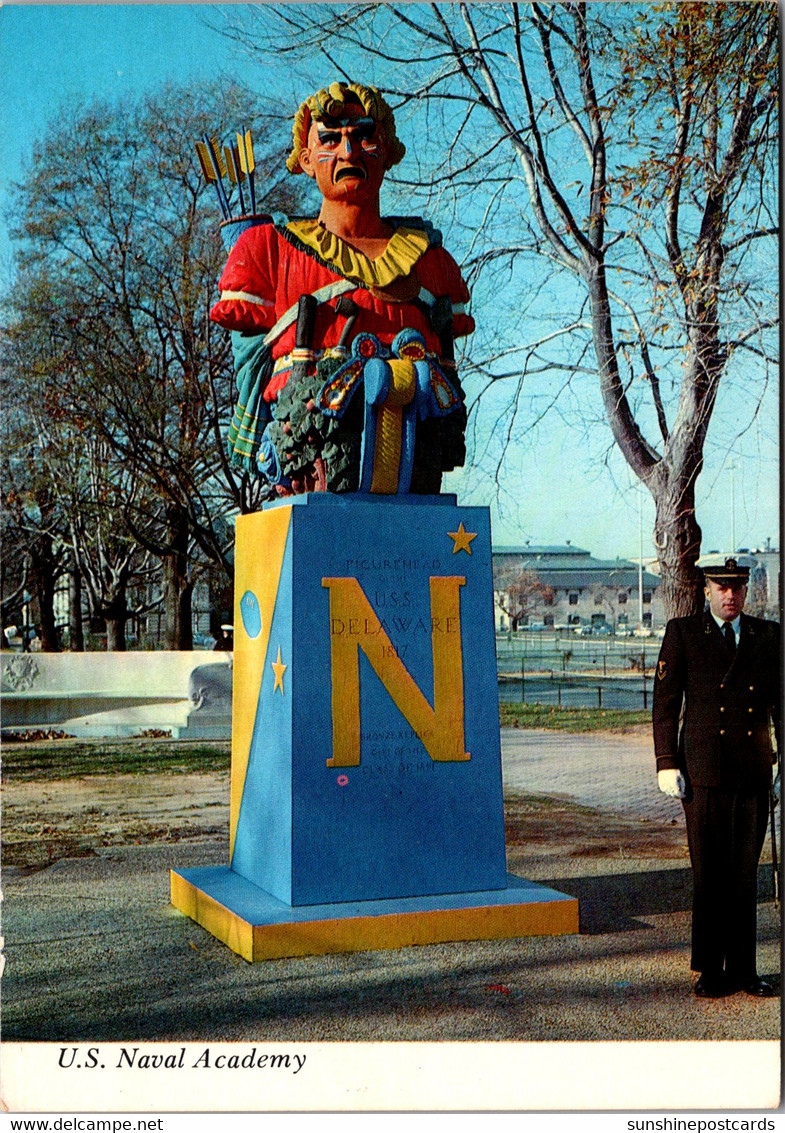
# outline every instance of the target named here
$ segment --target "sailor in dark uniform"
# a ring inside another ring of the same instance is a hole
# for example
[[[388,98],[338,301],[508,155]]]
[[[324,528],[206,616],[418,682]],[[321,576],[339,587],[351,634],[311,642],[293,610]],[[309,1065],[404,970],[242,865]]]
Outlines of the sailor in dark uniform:
[[[766,831],[775,755],[771,740],[770,720],[779,738],[780,659],[779,624],[742,614],[751,569],[747,557],[711,557],[701,560],[708,606],[703,614],[669,620],[658,661],[653,700],[653,723],[659,787],[665,794],[683,799],[694,884],[691,968],[700,974],[693,991],[701,998],[715,998],[741,990],[760,998],[777,994],[771,985],[758,977],[756,963],[757,870]]]

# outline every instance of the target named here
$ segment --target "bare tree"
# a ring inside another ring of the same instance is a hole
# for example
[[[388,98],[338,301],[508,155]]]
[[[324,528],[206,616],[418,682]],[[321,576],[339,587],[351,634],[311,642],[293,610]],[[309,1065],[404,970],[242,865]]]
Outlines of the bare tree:
[[[619,596],[621,592],[619,585],[608,583],[595,585],[591,590],[594,605],[605,614],[609,615],[614,628],[615,628],[619,610]],[[626,602],[626,590],[624,593]]]
[[[482,399],[494,397],[494,426],[475,434],[475,456],[502,458],[530,405],[525,392],[537,388],[535,418],[572,396],[586,425],[597,402],[582,375],[595,374],[601,418],[631,469],[649,490],[656,504],[654,538],[661,564],[663,598],[669,614],[687,613],[701,602],[696,568],[701,536],[695,512],[695,489],[721,384],[727,385],[741,430],[754,419],[763,389],[776,367],[777,264],[777,9],[772,0],[756,4],[687,2],[671,4],[364,4],[341,6],[275,5],[231,10],[226,33],[265,54],[272,48],[292,61],[319,56],[340,74],[357,66],[397,100],[403,129],[410,113],[424,142],[409,157],[409,182],[398,181],[409,200],[423,200],[450,229],[450,247],[463,241],[480,327],[471,351],[476,426]],[[499,384],[510,387],[500,409]]]
[[[107,651],[125,651],[127,623],[130,617],[144,612],[149,606],[146,596],[149,582],[161,578],[160,559],[140,544],[126,522],[129,503],[143,490],[133,471],[124,467],[106,442],[96,437],[78,437],[67,450],[62,435],[46,454],[51,475],[69,518],[71,543],[86,593],[91,616],[105,622]]]
[[[168,88],[136,105],[91,105],[63,113],[34,153],[31,170],[19,192],[19,277],[14,300],[16,326],[39,324],[48,346],[47,366],[40,373],[37,421],[54,446],[61,425],[65,444],[76,430],[111,457],[130,495],[113,495],[112,518],[123,512],[117,535],[128,541],[120,558],[154,555],[162,566],[167,647],[191,649],[192,564],[195,556],[215,562],[232,574],[233,531],[225,516],[256,506],[260,489],[230,467],[224,436],[235,398],[228,337],[212,325],[208,316],[225,254],[218,231],[219,213],[201,172],[192,143],[205,133],[229,136],[245,125],[255,127],[262,121],[250,95],[229,83],[222,86]],[[131,560],[84,576],[96,603],[100,573],[124,591]],[[258,176],[272,179],[282,154],[269,151],[261,129],[257,146]],[[293,200],[289,190],[268,183],[259,195],[260,207],[283,208]],[[127,616],[123,599],[117,598],[117,619]],[[75,526],[75,545],[87,545]],[[98,556],[106,559],[106,540]]]
[[[59,651],[61,646],[55,617],[55,593],[66,568],[63,514],[47,477],[42,473],[29,442],[27,453],[15,452],[13,460],[4,454],[2,465],[2,531],[3,541],[2,614],[4,623],[21,618],[22,624],[29,618],[39,630],[42,650],[49,652]]]
[[[54,597],[67,573],[69,596],[69,648],[83,649],[81,613],[83,589],[91,616],[106,622],[108,650],[126,649],[125,623],[133,611],[128,594],[144,585],[152,570],[158,577],[161,566],[135,540],[125,519],[129,508],[141,491],[140,482],[96,433],[52,409],[49,396],[49,375],[56,372],[58,354],[50,352],[46,339],[52,329],[37,320],[26,320],[15,325],[4,342],[4,389],[6,400],[2,470],[5,546],[11,562],[22,553],[22,585],[35,595],[43,650],[50,651],[60,648],[55,621]],[[13,605],[13,593],[7,595],[6,604]]]
[[[2,496],[0,519],[2,526],[2,613],[3,623],[34,620],[39,629],[42,647],[46,651],[59,651],[61,644],[56,624],[55,593],[68,565],[68,518],[48,471],[40,438],[32,422],[29,410],[32,383],[25,380],[28,376],[17,347],[22,343],[45,350],[45,344],[38,339],[32,328],[26,328],[23,334],[3,338],[1,378],[3,412],[0,421],[0,481]]]
[[[554,600],[554,591],[550,586],[543,582],[535,571],[521,569],[504,588],[496,592],[496,604],[509,617],[513,632],[518,629],[519,623],[524,622],[535,613],[552,604]]]

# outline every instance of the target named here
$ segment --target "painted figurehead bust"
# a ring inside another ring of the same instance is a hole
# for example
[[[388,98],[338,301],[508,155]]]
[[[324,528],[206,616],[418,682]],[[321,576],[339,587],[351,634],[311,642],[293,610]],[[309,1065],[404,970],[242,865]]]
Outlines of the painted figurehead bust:
[[[403,159],[405,148],[397,138],[393,112],[377,89],[358,83],[337,82],[309,97],[298,109],[293,126],[293,148],[286,164],[291,174],[312,177],[323,198],[317,219],[291,219],[251,216],[224,226],[234,242],[220,282],[221,295],[210,316],[232,333],[239,399],[228,435],[234,463],[267,481],[279,496],[309,491],[438,494],[443,473],[463,463],[466,412],[454,360],[454,339],[475,329],[466,307],[470,295],[456,263],[442,246],[440,233],[422,218],[382,216],[380,196],[386,172]]]

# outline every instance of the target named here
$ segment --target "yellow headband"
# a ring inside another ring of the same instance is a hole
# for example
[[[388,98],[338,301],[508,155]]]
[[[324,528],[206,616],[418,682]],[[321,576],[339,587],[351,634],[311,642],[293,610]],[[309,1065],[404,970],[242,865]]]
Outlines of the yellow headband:
[[[287,160],[287,169],[295,175],[302,172],[299,160],[300,152],[307,144],[308,133],[313,120],[320,121],[332,117],[336,117],[348,101],[358,101],[368,116],[378,123],[386,142],[387,159],[385,170],[401,161],[405,153],[405,146],[397,139],[393,112],[377,88],[355,83],[334,82],[328,88],[324,88],[304,101],[298,109],[293,126],[293,149]],[[351,94],[355,98],[347,98]]]

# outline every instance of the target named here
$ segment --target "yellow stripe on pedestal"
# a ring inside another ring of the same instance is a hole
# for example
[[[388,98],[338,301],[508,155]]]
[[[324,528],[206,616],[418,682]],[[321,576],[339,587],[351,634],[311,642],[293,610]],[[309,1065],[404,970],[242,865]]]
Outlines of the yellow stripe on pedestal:
[[[230,862],[233,851],[269,642],[292,511],[291,505],[238,517],[236,528],[232,743],[230,805]],[[259,606],[262,631],[254,638],[250,637],[244,627],[240,602],[248,591],[254,594]]]
[[[254,960],[253,945],[253,926],[174,871],[170,871],[170,899],[173,906],[194,921],[235,952],[250,962]]]
[[[417,945],[452,942],[506,939],[538,935],[559,935],[578,932],[578,900],[559,901],[445,910],[253,926],[253,961],[369,950],[391,950]]]
[[[578,900],[564,897],[529,901],[375,915],[292,921],[253,925],[184,878],[171,871],[171,903],[248,962],[366,950],[384,950],[435,943],[520,938],[529,936],[573,934],[579,931]]]

